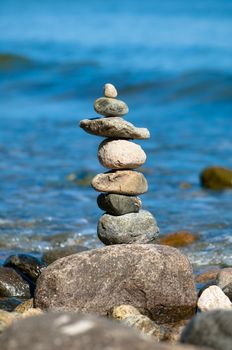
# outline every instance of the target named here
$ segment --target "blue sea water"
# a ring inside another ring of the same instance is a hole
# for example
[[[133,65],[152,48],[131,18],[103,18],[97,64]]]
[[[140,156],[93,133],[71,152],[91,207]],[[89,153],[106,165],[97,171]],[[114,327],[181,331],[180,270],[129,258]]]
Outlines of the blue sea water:
[[[105,170],[97,162],[97,147],[101,139],[84,133],[78,126],[80,119],[96,116],[93,110],[93,101],[102,95],[102,86],[107,82],[112,82],[117,86],[120,98],[128,103],[130,111],[126,119],[138,126],[149,127],[151,134],[151,140],[139,142],[147,153],[148,159],[144,171],[149,183],[149,192],[142,196],[144,206],[156,216],[161,230],[161,235],[179,230],[189,230],[199,235],[199,241],[184,250],[196,269],[209,265],[232,264],[232,191],[215,192],[202,189],[199,182],[199,173],[210,164],[232,168],[232,2],[228,0],[163,0],[126,0],[122,2],[111,0],[65,0],[1,0],[0,5],[0,263],[12,252],[32,252],[37,255],[57,244],[66,245],[78,243],[93,247],[101,245],[96,236],[96,224],[101,213],[96,204],[96,193],[88,186],[84,186],[83,180]]]

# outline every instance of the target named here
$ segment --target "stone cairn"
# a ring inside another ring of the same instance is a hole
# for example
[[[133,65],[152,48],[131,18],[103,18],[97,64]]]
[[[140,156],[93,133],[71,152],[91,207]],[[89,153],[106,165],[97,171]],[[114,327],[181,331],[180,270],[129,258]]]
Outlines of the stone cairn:
[[[148,189],[147,182],[143,174],[134,170],[144,164],[146,159],[146,155],[142,148],[130,140],[137,139],[147,139],[151,136],[147,128],[137,128],[132,124],[121,118],[128,113],[129,109],[125,102],[116,99],[117,95],[117,89],[111,84],[105,84],[104,89],[104,97],[99,98],[95,101],[94,108],[97,113],[103,116],[102,118],[90,119],[85,119],[80,122],[80,127],[88,133],[99,136],[106,137],[100,144],[98,150],[98,159],[102,166],[111,170],[97,175],[92,179],[92,187],[99,192],[103,192],[98,196],[97,201],[99,208],[105,211],[99,220],[97,231],[99,239],[106,245],[119,244],[144,243],[153,243],[158,236],[159,230],[155,219],[149,211],[141,210],[141,201],[138,195],[145,193]]]

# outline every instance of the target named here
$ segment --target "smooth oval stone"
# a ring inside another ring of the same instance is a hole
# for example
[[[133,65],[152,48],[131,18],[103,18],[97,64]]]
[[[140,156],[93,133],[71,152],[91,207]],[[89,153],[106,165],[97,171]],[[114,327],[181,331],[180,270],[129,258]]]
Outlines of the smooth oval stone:
[[[129,109],[126,103],[122,101],[118,100],[114,98],[103,97],[97,99],[94,104],[94,109],[97,113],[107,117],[120,117],[125,115],[128,113]]]
[[[116,89],[114,85],[109,83],[108,83],[104,85],[104,96],[107,97],[112,98],[116,98],[118,94]]]
[[[80,127],[88,133],[93,135],[107,137],[112,138],[135,139],[147,139],[151,136],[147,128],[137,128],[132,124],[119,117],[110,117],[108,118],[85,119],[80,122]]]
[[[5,268],[6,267],[11,267],[19,272],[24,276],[35,282],[41,273],[44,268],[46,268],[46,264],[44,263],[40,260],[35,257],[28,254],[15,254],[17,255],[12,255],[8,257],[4,263]]]
[[[148,189],[148,185],[146,180],[143,174],[135,171],[129,170],[119,170],[112,172],[102,173],[95,176],[92,181],[92,186],[96,191],[103,192],[107,192],[119,194],[132,195],[137,195],[145,193]]]
[[[113,216],[108,214],[104,214],[99,220],[97,229],[98,237],[104,244],[108,245],[117,244],[148,243],[153,243],[157,238],[159,233],[159,229],[156,221],[153,215],[149,211],[141,210],[137,213],[131,213],[119,216]]]
[[[98,196],[97,201],[99,208],[105,211],[109,214],[114,215],[123,215],[129,213],[138,212],[141,207],[142,202],[141,202],[140,198],[133,196],[128,196],[116,194],[103,194],[103,193]]]
[[[126,140],[115,140],[107,139],[102,142],[99,146],[98,151],[98,158],[100,163],[105,167],[111,169],[132,169],[137,168],[144,164],[146,160],[146,155],[141,146],[130,141]]]
[[[14,269],[5,267],[0,267],[0,297],[21,297],[30,298],[31,294],[30,291],[29,284],[25,281],[23,279]]]

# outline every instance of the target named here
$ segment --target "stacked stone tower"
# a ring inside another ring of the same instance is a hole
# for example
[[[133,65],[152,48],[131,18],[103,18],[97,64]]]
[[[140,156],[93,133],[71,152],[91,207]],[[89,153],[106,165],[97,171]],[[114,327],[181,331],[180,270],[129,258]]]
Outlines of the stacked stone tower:
[[[85,119],[80,122],[80,127],[89,133],[98,136],[107,137],[100,144],[98,150],[98,158],[102,166],[110,170],[107,172],[96,175],[92,181],[92,186],[96,191],[103,192],[98,196],[97,201],[99,208],[105,211],[99,220],[97,231],[99,239],[106,245],[116,244],[145,243],[151,243],[155,241],[158,235],[159,231],[156,221],[152,214],[148,211],[141,209],[142,202],[138,196],[144,193],[148,190],[147,182],[143,174],[135,170],[146,162],[146,155],[142,147],[130,140],[139,139],[148,139],[150,136],[148,129],[144,128],[137,128],[132,124],[124,120],[123,116],[127,114],[129,110],[125,102],[116,99],[117,95],[117,89],[111,84],[104,85],[104,97],[99,98],[95,101],[94,108],[97,113],[103,116],[102,118],[90,119]]]

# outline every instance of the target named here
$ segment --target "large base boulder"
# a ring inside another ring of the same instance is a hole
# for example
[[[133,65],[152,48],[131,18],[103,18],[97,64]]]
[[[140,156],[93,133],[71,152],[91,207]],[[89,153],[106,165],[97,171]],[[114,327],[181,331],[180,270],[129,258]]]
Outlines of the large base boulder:
[[[146,314],[158,323],[169,323],[189,318],[194,314],[196,306],[196,295],[194,281],[191,266],[187,258],[176,249],[168,246],[135,244],[129,245],[124,244],[104,247],[65,257],[56,261],[43,271],[38,280],[35,296],[35,306],[45,310],[78,310],[82,312],[93,313],[104,315],[113,307],[118,305],[127,304],[137,307],[142,313]]]

